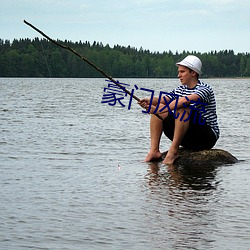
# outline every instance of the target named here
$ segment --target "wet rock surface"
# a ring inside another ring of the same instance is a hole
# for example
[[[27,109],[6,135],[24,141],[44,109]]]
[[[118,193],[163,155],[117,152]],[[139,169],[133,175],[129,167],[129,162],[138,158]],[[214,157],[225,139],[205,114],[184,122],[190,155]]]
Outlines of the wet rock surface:
[[[192,164],[201,165],[213,165],[232,164],[238,162],[237,158],[235,157],[230,153],[224,150],[220,149],[214,149],[198,151],[183,149],[185,148],[181,148],[179,151],[179,156],[175,162],[174,163],[174,164],[179,165],[188,165]],[[162,156],[163,160],[168,152],[164,152]]]

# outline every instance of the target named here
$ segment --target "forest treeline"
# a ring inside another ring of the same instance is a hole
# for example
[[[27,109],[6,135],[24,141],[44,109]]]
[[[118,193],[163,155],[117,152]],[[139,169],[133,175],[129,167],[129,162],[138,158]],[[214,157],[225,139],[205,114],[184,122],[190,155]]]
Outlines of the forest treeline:
[[[174,53],[171,51],[161,53],[157,52],[151,52],[142,48],[138,49],[130,46],[126,47],[118,45],[111,47],[98,42],[91,44],[87,41],[72,42],[65,40],[64,42],[58,41],[72,48],[87,58],[94,64],[115,78],[130,77],[177,77],[177,70],[175,63],[183,59],[186,55],[191,54],[197,55],[203,61],[203,77],[250,77],[250,53],[241,53],[235,54],[233,50],[213,51],[205,53],[183,51],[181,53],[177,51]],[[36,38],[32,39],[14,39],[13,41],[0,39],[0,77],[74,77],[78,78],[97,77],[101,77],[100,73],[93,69],[86,63],[72,53],[57,46],[45,39]]]

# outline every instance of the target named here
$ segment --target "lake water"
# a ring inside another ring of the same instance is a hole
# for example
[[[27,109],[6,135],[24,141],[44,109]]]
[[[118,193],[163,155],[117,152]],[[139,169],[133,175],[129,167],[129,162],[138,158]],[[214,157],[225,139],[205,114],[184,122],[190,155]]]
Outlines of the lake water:
[[[229,151],[240,160],[237,164],[230,165],[199,167],[193,165],[185,168],[167,167],[165,165],[142,163],[149,149],[149,115],[143,114],[134,99],[130,110],[128,110],[129,97],[124,100],[125,108],[118,103],[114,106],[102,103],[103,89],[109,84],[103,79],[14,79],[1,78],[0,83],[0,198],[0,249],[66,249],[182,249],[249,249],[250,245],[250,116],[250,79],[208,79],[204,81],[212,86],[216,95],[218,113],[221,136],[215,147]],[[118,79],[134,88],[135,83],[139,88],[168,91],[179,85],[178,79]],[[144,90],[134,90],[138,98],[149,95]],[[162,151],[168,150],[170,143],[166,138],[161,145]]]

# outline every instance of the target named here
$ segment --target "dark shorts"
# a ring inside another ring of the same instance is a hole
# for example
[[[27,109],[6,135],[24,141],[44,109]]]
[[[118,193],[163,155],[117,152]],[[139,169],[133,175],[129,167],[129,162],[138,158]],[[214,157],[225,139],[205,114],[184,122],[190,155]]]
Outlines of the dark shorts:
[[[198,115],[194,122],[196,123],[193,122],[194,118],[194,114],[191,114],[188,131],[187,132],[183,138],[181,144],[184,148],[195,150],[200,150],[211,149],[215,144],[217,140],[216,136],[212,130],[206,123],[202,125],[198,123]],[[169,114],[169,115],[163,122],[163,131],[166,136],[172,141],[173,139],[175,123],[175,119],[173,115],[174,114]]]

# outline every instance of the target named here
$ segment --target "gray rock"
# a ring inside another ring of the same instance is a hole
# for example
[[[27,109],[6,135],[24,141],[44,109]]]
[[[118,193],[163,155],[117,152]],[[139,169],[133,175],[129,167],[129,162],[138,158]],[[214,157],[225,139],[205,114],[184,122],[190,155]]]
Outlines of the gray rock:
[[[181,148],[179,151],[179,156],[175,162],[173,163],[176,165],[188,165],[192,164],[199,165],[211,165],[216,166],[224,164],[232,164],[238,162],[237,158],[233,156],[233,155],[226,151],[221,149],[214,149],[198,151],[183,149],[185,148]],[[167,153],[166,151],[162,156],[164,160]]]

